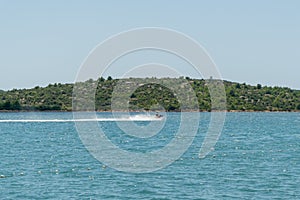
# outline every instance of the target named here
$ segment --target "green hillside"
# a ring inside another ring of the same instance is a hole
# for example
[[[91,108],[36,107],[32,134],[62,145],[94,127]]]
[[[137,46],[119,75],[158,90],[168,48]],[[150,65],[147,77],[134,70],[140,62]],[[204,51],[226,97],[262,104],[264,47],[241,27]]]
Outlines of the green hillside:
[[[234,111],[300,111],[300,91],[287,88],[261,86],[260,84],[253,86],[245,84],[223,81],[226,92],[227,110]],[[124,84],[128,84],[128,87],[136,87],[135,91],[131,96],[129,102],[129,108],[132,110],[157,110],[163,107],[166,111],[180,111],[180,104],[174,93],[168,87],[162,86],[169,82],[171,85],[173,80],[182,80],[182,84],[175,90],[178,95],[186,90],[185,86],[188,81],[198,99],[199,110],[204,111],[211,111],[211,105],[210,94],[205,80],[185,78],[180,78],[176,79],[167,78],[163,79],[156,79],[158,83],[154,84],[142,84],[138,85],[131,79],[123,79]],[[0,110],[17,111],[72,111],[72,97],[74,84],[61,84],[50,84],[46,87],[37,87],[30,89],[15,89],[8,91],[4,91],[0,90]],[[81,84],[81,87],[85,88],[85,86],[97,84],[97,89],[95,97],[95,109],[99,111],[111,111],[111,98],[115,87],[120,80],[109,77],[107,80],[101,78],[97,81],[90,80]],[[121,110],[127,108],[123,105],[117,105]],[[119,96],[120,99],[125,97]],[[209,80],[219,82],[221,81]]]

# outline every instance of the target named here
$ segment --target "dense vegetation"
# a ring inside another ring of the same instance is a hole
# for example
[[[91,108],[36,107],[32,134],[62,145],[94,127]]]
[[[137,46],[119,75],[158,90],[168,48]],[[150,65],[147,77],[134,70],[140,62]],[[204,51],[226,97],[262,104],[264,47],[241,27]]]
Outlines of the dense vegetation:
[[[121,80],[129,87],[134,86],[135,89],[129,98],[129,110],[158,110],[163,108],[168,111],[180,111],[180,101],[176,96],[186,90],[184,85],[188,82],[195,93],[197,98],[198,106],[199,110],[204,111],[212,111],[209,89],[208,89],[206,80],[202,80],[186,78],[182,77],[176,80],[182,80],[182,84],[177,88],[175,93],[166,86],[165,82],[175,80],[169,78],[165,79],[157,79],[157,83],[142,84],[136,83],[131,79]],[[300,91],[287,88],[263,86],[259,84],[256,86],[251,86],[244,83],[243,84],[224,81],[225,90],[226,92],[227,110],[234,111],[300,111]],[[31,111],[72,111],[72,99],[74,84],[50,84],[46,87],[37,87],[30,89],[15,89],[8,91],[4,91],[0,90],[0,110]],[[96,86],[95,105],[95,109],[99,111],[111,111],[111,100],[113,93],[115,87],[120,80],[109,77],[108,79],[100,78],[96,81],[90,80],[80,84],[82,88],[89,87],[92,85]],[[126,108],[120,104],[117,107],[121,110]],[[124,96],[119,96],[118,99],[127,98]],[[80,99],[75,98],[76,101],[80,101]],[[160,86],[160,82],[164,84]]]

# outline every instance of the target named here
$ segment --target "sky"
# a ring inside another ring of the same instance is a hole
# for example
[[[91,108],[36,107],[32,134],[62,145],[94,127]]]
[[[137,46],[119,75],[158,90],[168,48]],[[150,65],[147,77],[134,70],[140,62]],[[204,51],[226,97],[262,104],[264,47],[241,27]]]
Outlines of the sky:
[[[72,0],[60,1],[56,0],[42,1],[0,0],[0,89],[5,90],[16,88],[29,88],[37,86],[46,86],[51,82],[70,83],[74,81],[81,65],[92,49],[109,37],[123,31],[143,27],[158,27],[172,29],[183,33],[191,37],[203,46],[217,65],[223,79],[238,82],[252,84],[261,84],[271,86],[285,86],[300,90],[300,1],[293,0],[283,1],[270,0],[258,1],[221,0],[203,1],[156,0],[148,1],[140,0],[78,1]],[[109,71],[113,78],[118,76],[118,65]]]

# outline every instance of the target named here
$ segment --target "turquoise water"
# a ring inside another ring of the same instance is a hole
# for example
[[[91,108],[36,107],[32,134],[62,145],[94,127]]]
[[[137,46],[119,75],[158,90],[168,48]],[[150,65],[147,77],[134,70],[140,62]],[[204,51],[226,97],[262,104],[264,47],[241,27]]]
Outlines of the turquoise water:
[[[86,149],[79,138],[74,122],[36,122],[0,123],[0,199],[300,199],[300,113],[228,113],[222,134],[213,152],[203,159],[198,159],[198,153],[207,129],[210,117],[210,113],[201,113],[200,126],[196,137],[187,152],[179,159],[167,167],[152,173],[139,174],[120,172],[105,165],[94,158]],[[156,136],[146,139],[138,139],[123,133],[114,122],[98,122],[100,127],[106,130],[107,137],[115,144],[126,150],[146,152],[164,146],[171,140],[178,125],[178,119],[179,113],[169,113],[165,128]],[[0,119],[72,119],[72,113],[0,113]],[[98,114],[98,117],[107,117],[110,113]],[[147,125],[147,122],[137,122],[140,126]]]

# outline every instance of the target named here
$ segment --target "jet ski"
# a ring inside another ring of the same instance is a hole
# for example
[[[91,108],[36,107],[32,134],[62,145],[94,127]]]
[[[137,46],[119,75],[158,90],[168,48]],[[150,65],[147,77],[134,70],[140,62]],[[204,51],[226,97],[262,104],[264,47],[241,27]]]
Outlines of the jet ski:
[[[163,115],[156,113],[155,116],[157,118],[163,118]]]

